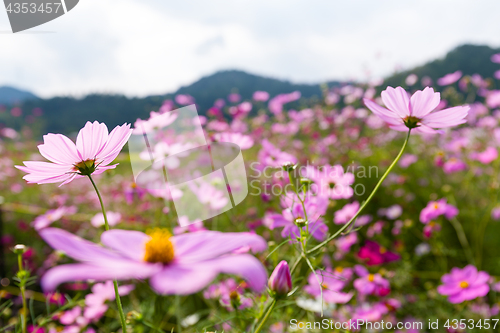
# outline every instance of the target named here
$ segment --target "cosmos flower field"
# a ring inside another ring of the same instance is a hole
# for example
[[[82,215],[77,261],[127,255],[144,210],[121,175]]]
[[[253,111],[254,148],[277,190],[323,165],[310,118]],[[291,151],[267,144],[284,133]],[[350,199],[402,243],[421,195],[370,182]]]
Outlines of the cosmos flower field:
[[[126,141],[137,128],[167,126],[170,111],[195,103],[191,96],[179,95],[151,113],[150,118],[108,129],[105,125],[91,118],[74,138],[50,132],[39,143],[10,128],[1,129],[0,159],[3,266],[1,285],[0,320],[2,332],[410,332],[498,332],[500,307],[500,251],[499,150],[500,91],[495,80],[454,72],[436,81],[411,75],[398,87],[387,87],[380,83],[348,84],[324,90],[322,100],[303,100],[298,92],[273,96],[258,90],[249,101],[234,93],[218,99],[210,110],[200,110],[200,118],[206,138],[212,142],[233,142],[242,150],[248,182],[248,196],[234,208],[204,221],[177,215],[172,199],[186,194],[164,188],[151,190],[135,184]],[[214,211],[228,204],[213,182],[199,187],[195,198]],[[167,138],[156,145],[173,147]],[[491,59],[500,63],[500,54]]]

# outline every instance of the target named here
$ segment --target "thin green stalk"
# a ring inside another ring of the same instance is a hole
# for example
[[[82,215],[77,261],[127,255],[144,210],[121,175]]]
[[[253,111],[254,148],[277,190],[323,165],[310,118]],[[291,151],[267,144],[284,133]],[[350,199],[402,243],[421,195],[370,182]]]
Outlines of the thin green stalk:
[[[27,320],[26,320],[28,312],[25,293],[25,281],[21,279],[20,283],[20,287],[22,299],[23,312],[21,316],[21,320],[22,332],[26,333]],[[22,260],[22,255],[20,252],[18,255],[18,260],[19,272],[24,272],[24,270]]]
[[[175,296],[176,309],[177,325],[177,329],[179,333],[183,332],[182,331],[182,324],[181,326],[182,318],[181,307],[180,296],[178,295]]]
[[[259,325],[254,332],[255,333],[259,333],[262,329],[269,316],[272,312],[277,302],[276,298],[275,300],[274,298],[271,304],[271,305],[265,315],[261,321]]]
[[[310,253],[315,251],[321,248],[327,244],[332,240],[345,231],[357,218],[372,199],[379,188],[385,179],[389,174],[394,167],[398,162],[402,155],[408,143],[410,137],[411,129],[409,129],[406,138],[402,147],[395,159],[383,175],[367,199],[363,203],[355,215],[343,226],[337,232],[315,247],[307,252]]]
[[[461,223],[455,217],[450,220],[450,221],[456,232],[459,240],[466,255],[469,264],[475,265],[475,261],[473,255],[473,254]]]
[[[123,333],[126,333],[127,331],[126,321],[122,306],[122,305],[118,289],[118,284],[116,280],[116,278],[113,282],[115,294],[116,302],[119,314]],[[93,179],[90,174],[88,176],[98,196],[102,211],[105,224],[105,227],[106,231],[109,230],[109,226],[105,209],[103,201],[100,193]]]

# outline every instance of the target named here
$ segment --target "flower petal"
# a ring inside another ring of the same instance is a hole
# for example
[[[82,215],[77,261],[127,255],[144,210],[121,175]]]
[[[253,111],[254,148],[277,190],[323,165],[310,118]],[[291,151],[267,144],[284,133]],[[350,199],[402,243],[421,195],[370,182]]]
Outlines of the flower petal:
[[[101,236],[101,242],[106,246],[122,254],[127,257],[138,261],[142,261],[144,257],[145,253],[145,243],[151,239],[151,237],[142,232],[136,231],[115,229],[103,232]]]
[[[39,232],[40,236],[53,248],[64,252],[68,256],[76,260],[94,264],[95,265],[106,265],[113,261],[126,259],[117,253],[97,245],[96,244],[81,238],[64,230],[56,228],[46,228]]]
[[[61,134],[54,134],[50,133],[43,136],[44,144],[37,146],[42,156],[55,163],[63,165],[73,165],[81,161],[79,154],[75,145],[70,139],[65,136]]]
[[[411,111],[411,115],[418,118],[422,118],[428,114],[435,109],[438,105],[440,101],[440,92],[435,92],[431,87],[427,87],[422,91],[418,91],[414,93],[411,97],[411,105],[410,109]]]
[[[79,131],[76,142],[76,146],[81,158],[83,161],[91,159],[95,159],[98,153],[103,149],[106,144],[108,137],[108,130],[106,124],[95,121],[93,123],[87,122],[83,128]]]
[[[432,128],[445,128],[454,126],[462,124],[467,121],[465,118],[467,115],[470,108],[469,106],[458,106],[431,113],[427,115],[422,119],[422,123]]]
[[[111,132],[108,137],[106,145],[98,155],[97,158],[102,165],[106,165],[112,162],[117,156],[121,151],[123,147],[127,142],[129,138],[132,133],[132,129],[130,129],[130,124],[123,124],[125,125],[115,127]]]
[[[372,112],[378,116],[383,120],[388,123],[392,125],[396,125],[403,124],[402,118],[396,113],[385,108],[379,105],[375,102],[369,99],[365,98],[363,100],[365,104]]]
[[[251,288],[257,291],[263,290],[267,281],[267,274],[261,263],[254,257],[250,255],[242,254],[244,255],[236,255],[226,256],[202,262],[195,265],[184,265],[172,264],[166,267],[159,273],[151,277],[150,282],[151,286],[158,292],[162,294],[172,294],[185,295],[195,293],[202,290],[206,286],[220,273],[235,274],[245,279]]]
[[[132,279],[145,279],[161,270],[161,265],[156,265],[144,263],[138,263],[130,261],[126,263],[123,262],[115,263],[110,262],[110,264],[105,266],[97,266],[85,264],[71,264],[56,266],[45,273],[41,280],[41,284],[44,291],[54,291],[58,285],[65,282],[74,281],[82,281],[91,280],[102,281],[115,279],[119,280]]]
[[[410,100],[407,92],[401,87],[394,88],[392,87],[387,87],[387,89],[381,92],[381,97],[386,107],[390,110],[397,113],[402,119],[410,115]]]
[[[173,236],[171,239],[174,245],[175,253],[175,257],[178,262],[187,263],[194,263],[218,257],[219,256],[230,253],[242,247],[249,246],[254,252],[259,251],[264,251],[267,247],[267,243],[261,236],[251,233],[225,233],[213,231],[202,231],[194,233],[189,233]]]

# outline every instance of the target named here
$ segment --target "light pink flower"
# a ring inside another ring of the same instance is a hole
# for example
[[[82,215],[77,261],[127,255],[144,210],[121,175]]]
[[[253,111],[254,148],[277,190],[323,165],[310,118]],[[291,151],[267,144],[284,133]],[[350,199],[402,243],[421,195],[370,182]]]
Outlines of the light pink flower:
[[[416,162],[417,162],[418,158],[416,155],[410,154],[404,154],[401,158],[399,162],[399,164],[402,168],[406,168],[412,164]]]
[[[440,94],[428,87],[421,91],[417,91],[410,97],[406,91],[400,87],[395,88],[390,87],[381,93],[382,100],[388,109],[382,107],[373,101],[365,98],[364,101],[365,105],[373,112],[390,125],[392,129],[405,132],[410,128],[417,132],[424,133],[438,133],[437,129],[446,128],[459,125],[466,122],[465,118],[469,110],[469,106],[460,106],[438,111],[433,111],[438,107],[440,100]]]
[[[467,168],[467,164],[458,158],[453,157],[444,162],[442,166],[445,173],[448,174],[465,170]]]
[[[356,214],[360,207],[359,202],[355,201],[355,202],[347,204],[341,209],[336,211],[334,215],[334,223],[337,224],[344,224],[346,223]]]
[[[203,231],[172,236],[166,230],[154,229],[150,235],[137,231],[115,229],[103,232],[101,236],[101,242],[105,247],[100,246],[63,230],[55,228],[47,228],[40,231],[41,237],[53,248],[64,252],[67,256],[81,262],[74,264],[68,264],[57,266],[47,271],[41,280],[42,288],[46,291],[53,291],[59,284],[70,281],[92,280],[101,281],[110,280],[147,279],[154,290],[160,294],[177,294],[182,295],[195,293],[201,290],[221,273],[240,275],[254,291],[261,291],[266,286],[267,274],[259,260],[247,253],[241,253],[242,247],[256,251],[264,251],[268,245],[259,235],[248,233],[224,233],[212,231]]]
[[[370,274],[368,270],[363,266],[357,264],[354,268],[356,274],[360,277],[354,281],[354,286],[360,294],[367,295],[385,296],[390,293],[390,286],[389,281],[385,279],[378,273],[374,274]]]
[[[121,220],[122,216],[119,212],[108,211],[106,215],[107,215],[107,218],[109,226],[114,226],[118,224]],[[97,213],[91,220],[91,224],[95,227],[99,227],[105,224],[103,213],[101,212],[102,213]]]
[[[76,206],[65,207],[67,206],[62,206],[56,209],[49,210],[44,214],[36,217],[32,224],[32,225],[36,230],[40,230],[47,227],[54,222],[60,219],[65,215],[70,215],[76,213]]]
[[[269,93],[265,91],[255,91],[253,95],[253,99],[256,101],[266,102],[269,98]]]
[[[437,82],[440,86],[448,85],[452,84],[458,81],[462,76],[462,71],[455,71],[457,72],[450,73],[438,79]]]
[[[496,54],[495,54],[491,56],[491,61],[495,63],[500,63],[500,53]]]
[[[61,134],[54,134],[50,133],[44,136],[44,144],[38,146],[41,155],[53,163],[37,161],[29,161],[23,162],[25,166],[17,166],[15,167],[27,173],[23,178],[29,183],[34,183],[41,184],[62,182],[60,186],[68,183],[75,179],[92,174],[100,174],[106,170],[115,168],[117,164],[113,165],[108,165],[116,158],[127,141],[131,134],[130,123],[115,127],[108,135],[108,130],[105,124],[96,121],[93,123],[87,122],[84,128],[81,129],[77,136],[76,145],[68,138]]]
[[[250,136],[238,133],[217,133],[212,137],[218,142],[230,142],[235,144],[239,146],[241,150],[245,150],[250,148],[254,145],[254,141]]]

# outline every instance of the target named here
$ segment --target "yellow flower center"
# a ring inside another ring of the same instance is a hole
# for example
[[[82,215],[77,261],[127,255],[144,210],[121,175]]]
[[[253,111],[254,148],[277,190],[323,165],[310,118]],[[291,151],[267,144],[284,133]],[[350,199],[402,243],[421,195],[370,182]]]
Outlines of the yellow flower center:
[[[380,253],[383,254],[388,251],[387,250],[385,247],[384,247],[380,247]]]
[[[337,273],[342,273],[343,272],[343,268],[339,266],[340,267],[336,267],[335,270]]]
[[[373,282],[374,280],[374,274],[369,274],[368,276],[368,280],[369,282]]]
[[[323,289],[328,289],[328,285],[325,283],[323,283],[322,286]]]
[[[434,203],[433,208],[437,210],[439,208],[439,204],[438,203]]]
[[[174,246],[170,240],[171,234],[167,229],[156,228],[146,233],[152,238],[145,244],[145,252],[144,261],[155,263],[161,263],[166,264],[170,262],[174,259]]]
[[[460,282],[460,287],[464,289],[468,287],[469,285],[469,283],[465,281],[461,281],[463,282]]]

